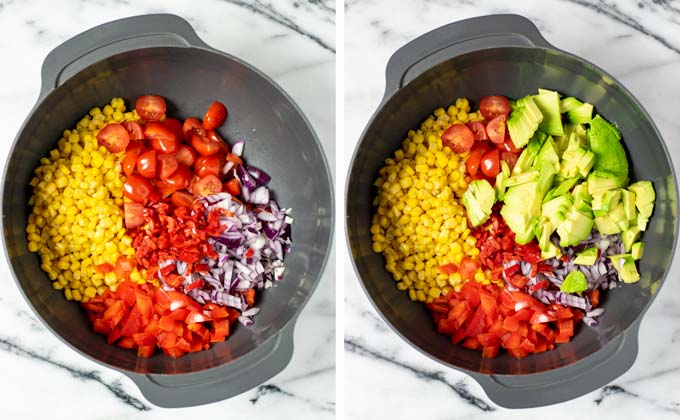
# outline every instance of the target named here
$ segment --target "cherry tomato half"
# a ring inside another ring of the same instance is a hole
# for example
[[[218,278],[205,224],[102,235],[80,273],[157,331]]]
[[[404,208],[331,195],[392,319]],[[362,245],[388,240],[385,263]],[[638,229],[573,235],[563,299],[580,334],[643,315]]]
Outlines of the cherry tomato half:
[[[123,204],[124,209],[124,213],[125,227],[128,229],[132,229],[139,226],[143,225],[145,222],[145,218],[143,213],[144,209],[144,205],[134,202],[127,202]]]
[[[474,136],[472,131],[464,124],[452,124],[442,135],[442,141],[444,145],[449,147],[456,153],[463,153],[470,150],[474,142]]]
[[[189,208],[193,206],[194,198],[191,194],[185,191],[177,191],[172,194],[171,199],[172,203],[176,206],[181,207],[189,207]]]
[[[139,155],[144,151],[144,147],[143,141],[133,140],[129,144],[126,150],[125,155],[121,162],[121,169],[126,175],[130,175],[134,172]]]
[[[201,121],[194,117],[188,117],[184,122],[182,127],[185,141],[189,143],[193,134],[194,129],[203,128]]]
[[[487,137],[486,129],[483,123],[478,121],[468,122],[466,125],[470,128],[473,133],[474,139],[476,141],[488,140],[488,135]]]
[[[178,142],[182,142],[184,138],[182,124],[180,121],[174,118],[166,118],[163,122],[163,124],[170,128]]]
[[[496,148],[497,146],[501,152],[509,152],[517,154],[517,153],[521,152],[521,148],[517,148],[512,141],[507,130],[506,131],[505,138],[503,142],[504,143],[500,143],[496,144]]]
[[[506,119],[507,119],[505,115],[499,115],[488,122],[486,129],[489,139],[494,143],[498,144],[503,143],[505,139],[506,125]]]
[[[485,119],[490,120],[500,115],[504,115],[506,119],[510,112],[510,104],[507,98],[503,96],[484,96],[480,101],[479,109]]]
[[[501,151],[501,160],[505,161],[508,165],[510,170],[512,170],[517,162],[518,158],[517,154],[510,152],[503,151],[502,153]]]
[[[153,149],[163,153],[174,153],[178,150],[179,144],[172,130],[162,123],[156,122],[151,122],[146,125],[145,130],[145,134],[148,139],[150,139],[150,144]]]
[[[491,178],[495,178],[500,171],[499,153],[498,149],[492,149],[484,154],[482,157],[480,166],[483,173],[486,177]]]
[[[214,175],[207,175],[202,177],[192,185],[192,190],[195,196],[200,197],[204,197],[212,195],[221,192],[222,188],[222,184],[218,177]]]
[[[139,173],[143,176],[147,178],[156,178],[156,165],[157,167],[156,150],[151,149],[140,154],[137,160],[136,164],[136,168]]]
[[[222,125],[226,119],[228,114],[227,109],[223,104],[215,100],[210,106],[204,117],[203,123],[203,127],[207,130],[213,130],[218,127]]]
[[[136,101],[135,108],[139,116],[146,121],[158,121],[165,115],[166,109],[166,102],[161,96],[153,95],[142,95]]]
[[[178,162],[179,163],[190,167],[193,166],[196,159],[196,154],[193,149],[189,146],[185,145],[181,145],[175,155]]]
[[[148,201],[156,202],[160,198],[158,193],[148,180],[136,174],[132,174],[127,176],[124,186],[124,195],[134,202],[144,204]]]
[[[171,176],[178,168],[179,164],[177,160],[174,155],[170,154],[166,154],[160,153],[157,158],[158,164],[158,176],[161,180],[165,180]]]
[[[198,130],[194,130],[194,133],[191,138],[191,144],[198,154],[205,156],[210,156],[215,154],[219,152],[222,146],[219,142],[204,135],[199,134]]]
[[[142,140],[145,138],[142,126],[139,122],[135,121],[125,121],[121,123],[126,129],[130,135],[130,140]]]
[[[471,150],[469,155],[466,161],[466,168],[469,175],[474,176],[477,174],[481,160],[482,156],[486,151],[480,148],[476,148]]]
[[[176,170],[166,179],[162,181],[174,191],[181,190],[189,187],[191,181],[192,175],[191,170],[187,167],[180,164]]]
[[[197,159],[194,165],[194,170],[196,174],[200,177],[210,174],[220,177],[223,164],[221,159],[216,155],[211,156],[202,156]]]
[[[130,135],[123,125],[116,123],[110,123],[101,130],[96,136],[99,144],[103,146],[112,153],[117,153],[126,149],[130,141]]]

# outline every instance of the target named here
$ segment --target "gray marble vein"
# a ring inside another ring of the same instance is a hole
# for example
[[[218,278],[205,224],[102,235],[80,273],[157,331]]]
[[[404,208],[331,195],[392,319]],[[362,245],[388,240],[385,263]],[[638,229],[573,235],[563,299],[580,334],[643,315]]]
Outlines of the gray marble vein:
[[[468,391],[467,386],[463,381],[452,383],[447,380],[442,372],[438,371],[429,371],[420,369],[414,366],[381,353],[377,349],[372,349],[360,343],[358,339],[346,335],[344,342],[345,344],[345,350],[356,354],[385,362],[411,372],[421,379],[428,382],[438,382],[449,388],[465,402],[470,405],[482,411],[487,412],[495,411],[495,408],[484,400],[472,394]]]
[[[319,403],[311,399],[299,396],[291,392],[287,391],[276,385],[272,384],[264,384],[256,387],[256,395],[249,400],[254,405],[260,401],[262,397],[269,396],[276,396],[292,398],[304,403],[311,408],[323,411],[334,412],[335,408],[335,403],[333,402],[327,401]]]
[[[644,397],[638,393],[630,391],[620,385],[612,384],[601,388],[599,397],[594,400],[594,403],[599,406],[610,396],[621,395],[641,400],[650,404],[656,408],[680,416],[680,403],[674,401],[666,402],[658,401],[657,399]]]
[[[268,19],[273,22],[282,25],[295,32],[310,39],[323,48],[333,53],[336,52],[335,47],[323,40],[318,36],[306,30],[300,26],[290,18],[276,9],[272,3],[269,3],[258,0],[249,1],[241,0],[223,0],[227,2],[249,10]],[[325,8],[329,8],[329,6],[322,2],[317,2],[324,4]]]
[[[88,371],[79,369],[53,359],[48,356],[40,354],[23,346],[10,337],[4,337],[0,336],[0,349],[6,352],[12,353],[29,359],[47,363],[55,367],[66,371],[71,374],[74,378],[84,381],[93,381],[102,385],[111,392],[114,396],[127,405],[141,411],[146,411],[151,410],[151,407],[143,402],[124,391],[118,381],[108,382],[104,381],[98,371]]]

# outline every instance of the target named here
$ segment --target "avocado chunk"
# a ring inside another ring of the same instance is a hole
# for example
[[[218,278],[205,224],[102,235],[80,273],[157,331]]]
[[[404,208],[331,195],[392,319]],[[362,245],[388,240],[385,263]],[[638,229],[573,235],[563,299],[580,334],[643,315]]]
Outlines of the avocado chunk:
[[[533,96],[533,100],[543,116],[542,120],[539,124],[538,129],[547,134],[557,136],[562,136],[564,132],[561,118],[559,93],[552,91],[540,89],[538,95]]]
[[[560,238],[560,246],[563,247],[576,245],[588,237],[593,227],[593,219],[573,208],[572,207],[566,215],[565,220],[561,222],[557,228],[557,233]]]
[[[637,226],[640,231],[645,231],[648,223],[649,218],[639,213],[637,215]]]
[[[538,170],[533,169],[528,171],[518,174],[512,176],[508,178],[505,184],[506,187],[511,187],[524,184],[530,182],[537,181],[540,174]]]
[[[576,98],[572,97],[567,97],[563,99],[562,99],[560,103],[560,112],[562,113],[566,113],[573,110],[578,108],[583,105],[583,102],[582,102]]]
[[[572,148],[567,148],[562,156],[560,175],[563,178],[569,178],[577,176],[586,177],[594,165],[596,159],[594,153],[579,146]]]
[[[543,203],[542,207],[541,214],[548,219],[552,226],[558,226],[566,217],[566,213],[573,204],[573,199],[571,195],[565,194]]]
[[[508,226],[515,234],[515,239],[517,243],[522,244],[528,243],[534,236],[534,230],[536,219],[540,214],[542,197],[538,190],[538,181],[533,181],[507,188],[504,199],[504,205],[501,210],[501,215]]]
[[[583,250],[582,252],[578,253],[576,257],[573,262],[574,264],[583,265],[594,265],[598,257],[599,249],[594,247]]]
[[[634,260],[638,260],[642,258],[644,254],[644,243],[642,242],[637,242],[635,243],[634,243],[631,249],[631,254],[634,259]]]
[[[538,154],[539,153],[543,143],[548,138],[544,133],[537,132],[521,153],[512,171],[513,176],[527,171],[531,169]]]
[[[463,196],[463,203],[466,208],[468,216],[473,227],[478,226],[485,222],[490,216],[492,207],[496,200],[496,195],[494,190],[490,183],[487,180],[484,179],[472,181]]]
[[[616,222],[608,215],[596,217],[594,219],[594,225],[597,230],[602,234],[607,235],[615,234],[620,232],[620,229]]]
[[[614,267],[617,271],[620,279],[626,283],[632,283],[637,282],[640,278],[633,256],[630,254],[618,254],[614,255],[611,255],[610,258]]]
[[[544,198],[544,201],[548,201],[556,197],[569,193],[574,186],[579,181],[578,176],[573,178],[568,178],[563,181],[559,183],[559,185],[553,188],[548,192]]]
[[[602,192],[597,193],[592,195],[592,209],[595,217],[603,216],[607,214],[617,206],[621,201],[621,195],[622,189],[618,189],[609,190]]]
[[[575,186],[571,194],[574,199],[574,208],[580,212],[592,218],[591,196],[587,192],[587,187],[584,182]]]
[[[623,231],[621,235],[624,246],[626,252],[631,252],[632,247],[635,241],[639,239],[641,232],[637,227],[631,227],[628,229]]]
[[[546,161],[541,165],[540,174],[538,179],[538,183],[539,193],[542,199],[553,184],[553,181],[557,172],[555,168],[552,163]]]
[[[638,181],[628,186],[628,190],[635,193],[635,204],[640,214],[647,218],[651,217],[655,199],[655,192],[651,181]]]
[[[629,225],[636,223],[637,219],[637,214],[635,208],[635,193],[626,189],[621,189],[621,201],[624,207],[624,211]]]
[[[510,137],[516,148],[524,147],[534,135],[539,126],[539,124],[543,119],[543,115],[530,95],[516,101],[515,105],[507,122],[507,126]]]
[[[592,120],[593,104],[585,103],[580,106],[567,112],[568,120],[573,124],[581,124],[588,123]]]
[[[554,168],[555,172],[558,172],[560,169],[560,157],[558,156],[557,149],[556,145],[552,137],[548,137],[544,142],[535,160],[535,165],[540,167],[546,164],[551,164]]]
[[[624,186],[628,178],[621,178],[607,171],[595,170],[588,177],[588,190],[589,194],[594,195],[600,192],[603,192],[611,189],[620,188]]]
[[[590,121],[587,133],[587,138],[591,151],[595,154],[596,159],[594,166],[594,171],[607,171],[619,179],[627,180],[629,167],[624,148],[620,143],[621,135],[619,131],[611,124],[598,115]]]
[[[588,289],[587,281],[585,275],[581,271],[575,270],[569,273],[560,287],[560,290],[565,293],[580,293]]]

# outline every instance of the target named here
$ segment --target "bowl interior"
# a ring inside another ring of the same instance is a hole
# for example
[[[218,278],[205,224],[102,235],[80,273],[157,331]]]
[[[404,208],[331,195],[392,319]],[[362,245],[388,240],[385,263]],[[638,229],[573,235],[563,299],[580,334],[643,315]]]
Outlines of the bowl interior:
[[[3,233],[11,265],[20,287],[40,318],[62,339],[76,349],[92,358],[120,369],[150,373],[183,373],[201,370],[224,364],[244,355],[273,336],[297,314],[318,282],[330,243],[332,219],[332,202],[329,172],[316,136],[299,110],[284,93],[258,71],[228,56],[205,50],[190,48],[148,48],[120,54],[99,62],[76,74],[51,93],[33,111],[16,140],[6,170],[3,197]],[[263,293],[259,304],[262,309],[252,327],[239,326],[226,342],[215,345],[209,350],[174,359],[158,354],[149,359],[136,358],[136,353],[106,344],[104,337],[93,333],[80,306],[65,300],[61,292],[53,290],[46,274],[41,270],[38,256],[28,252],[24,230],[30,210],[27,203],[32,191],[28,184],[40,159],[56,146],[63,130],[72,127],[94,106],[103,106],[113,97],[123,97],[131,109],[137,96],[149,93],[161,95],[168,101],[168,114],[177,117],[202,116],[212,100],[219,100],[227,105],[229,112],[228,122],[218,131],[227,140],[245,139],[245,160],[272,175],[271,189],[281,207],[290,207],[295,221],[292,227],[293,246],[285,261],[287,268],[282,282]]]
[[[363,134],[352,164],[347,189],[347,226],[349,243],[358,275],[369,297],[387,322],[408,342],[429,356],[446,364],[475,372],[505,374],[525,374],[551,370],[580,360],[595,352],[628,328],[648,306],[662,282],[670,263],[676,239],[676,188],[670,160],[659,134],[649,117],[636,100],[614,80],[592,65],[577,58],[557,51],[532,48],[497,48],[477,51],[456,57],[431,68],[411,81],[390,98],[374,116]],[[552,89],[594,104],[597,112],[620,128],[631,167],[631,180],[653,180],[657,196],[654,212],[644,236],[645,254],[639,265],[642,281],[606,292],[603,302],[606,312],[596,328],[580,326],[574,339],[552,351],[517,360],[504,353],[495,359],[481,359],[481,352],[469,350],[451,344],[446,336],[438,334],[424,304],[409,301],[407,294],[398,290],[390,274],[385,270],[383,257],[371,250],[370,224],[374,209],[371,204],[376,191],[372,185],[384,160],[398,148],[409,130],[418,126],[435,108],[449,104],[459,97],[467,97],[476,104],[483,95],[500,94],[513,98],[536,93],[538,88]]]

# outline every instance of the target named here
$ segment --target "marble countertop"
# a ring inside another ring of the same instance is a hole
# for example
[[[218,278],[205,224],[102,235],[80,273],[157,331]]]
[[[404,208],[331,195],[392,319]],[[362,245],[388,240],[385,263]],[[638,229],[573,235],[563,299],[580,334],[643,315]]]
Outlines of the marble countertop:
[[[487,14],[516,13],[531,18],[549,43],[598,64],[630,89],[654,118],[678,167],[680,120],[677,116],[677,102],[680,86],[676,76],[680,70],[680,9],[674,2],[661,0],[616,1],[611,0],[487,1],[419,1],[349,0],[345,9],[345,149],[339,156],[338,173],[345,174],[354,145],[383,96],[385,66],[392,53],[405,43],[430,30],[456,20]],[[352,419],[552,419],[595,418],[599,419],[676,418],[680,415],[680,364],[677,355],[680,350],[680,288],[677,255],[662,291],[642,321],[637,361],[629,371],[608,385],[580,398],[554,406],[520,410],[508,410],[493,404],[475,381],[464,374],[434,362],[405,343],[383,322],[362,292],[344,246],[339,252],[339,275],[344,280],[345,320],[345,418]]]
[[[330,0],[247,1],[235,0],[158,1],[146,0],[110,2],[106,1],[2,0],[0,4],[0,52],[4,62],[0,69],[0,123],[5,134],[0,149],[0,165],[4,165],[11,142],[38,95],[40,84],[40,69],[46,54],[63,41],[93,26],[123,17],[148,13],[174,13],[187,19],[206,43],[243,59],[269,75],[285,89],[301,107],[311,121],[330,159],[333,155],[335,122],[335,2]],[[0,259],[0,348],[2,419],[185,419],[189,415],[196,418],[246,418],[252,420],[270,418],[274,409],[279,418],[335,418],[335,305],[334,258],[331,257],[319,286],[300,316],[296,327],[294,356],[287,368],[262,386],[226,401],[188,409],[161,409],[147,402],[133,383],[124,376],[86,359],[69,348],[43,327],[30,310],[16,287],[5,258]],[[308,331],[323,331],[313,335]]]

